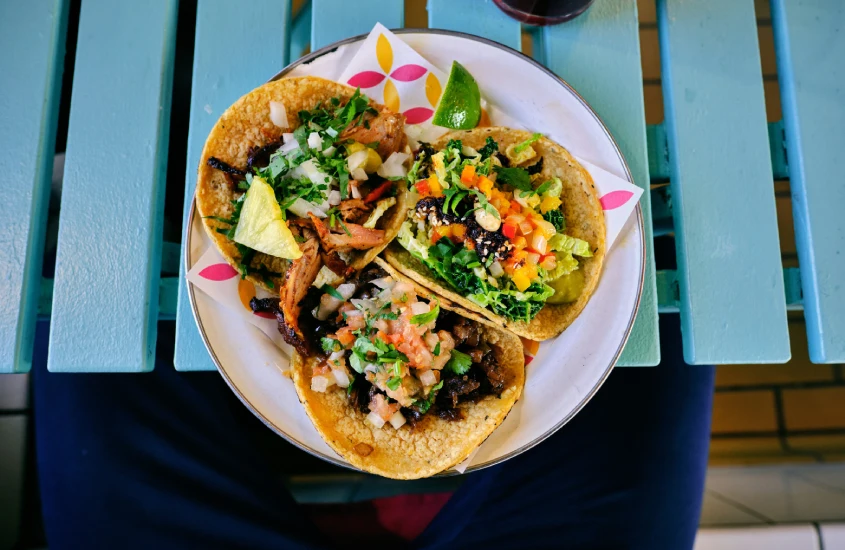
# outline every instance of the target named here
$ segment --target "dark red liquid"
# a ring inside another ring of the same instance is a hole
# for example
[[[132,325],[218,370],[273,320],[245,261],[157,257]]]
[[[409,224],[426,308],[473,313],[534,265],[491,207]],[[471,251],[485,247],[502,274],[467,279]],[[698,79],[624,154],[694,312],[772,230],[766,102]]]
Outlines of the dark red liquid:
[[[502,9],[505,13],[521,22],[532,25],[544,26],[557,24],[571,19],[581,14],[592,4],[594,0],[494,0],[497,6]]]

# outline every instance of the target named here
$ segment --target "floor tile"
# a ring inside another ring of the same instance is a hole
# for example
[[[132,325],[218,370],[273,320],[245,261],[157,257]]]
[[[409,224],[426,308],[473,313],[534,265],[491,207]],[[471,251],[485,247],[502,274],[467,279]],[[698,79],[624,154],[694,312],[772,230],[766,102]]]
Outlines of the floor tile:
[[[693,550],[819,550],[818,537],[814,528],[810,525],[800,525],[796,526],[775,526],[720,529],[700,529]]]
[[[28,405],[29,391],[29,373],[24,374],[4,374],[0,375],[0,411],[19,410],[25,409]]]
[[[16,543],[18,538],[21,513],[24,456],[28,418],[24,415],[0,416],[0,474],[0,548],[10,548]]]
[[[704,497],[700,524],[704,527],[739,525],[756,525],[766,523],[763,519],[748,512],[717,496],[710,493],[705,493]]]
[[[744,506],[758,514],[776,522],[833,521],[845,520],[845,492],[824,485],[813,479],[808,480],[804,477],[808,471],[820,471],[824,465],[796,465],[794,466],[770,466],[723,468],[709,468],[706,485],[707,490]]]

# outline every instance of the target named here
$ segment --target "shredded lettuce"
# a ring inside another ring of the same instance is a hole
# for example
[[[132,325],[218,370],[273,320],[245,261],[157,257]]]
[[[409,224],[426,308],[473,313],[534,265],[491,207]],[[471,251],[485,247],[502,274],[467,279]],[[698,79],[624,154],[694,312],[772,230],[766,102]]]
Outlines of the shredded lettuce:
[[[406,220],[400,228],[397,238],[401,246],[407,250],[413,255],[419,259],[424,260],[428,260],[428,252],[430,245],[427,238],[424,234],[418,236],[414,235],[415,225],[411,220]]]
[[[588,242],[580,239],[559,233],[551,238],[548,242],[549,247],[556,252],[565,252],[583,257],[592,257],[593,253]]]
[[[388,209],[396,203],[396,197],[390,197],[388,198],[379,200],[374,211],[372,212],[367,220],[363,225],[364,228],[374,229],[378,221]]]

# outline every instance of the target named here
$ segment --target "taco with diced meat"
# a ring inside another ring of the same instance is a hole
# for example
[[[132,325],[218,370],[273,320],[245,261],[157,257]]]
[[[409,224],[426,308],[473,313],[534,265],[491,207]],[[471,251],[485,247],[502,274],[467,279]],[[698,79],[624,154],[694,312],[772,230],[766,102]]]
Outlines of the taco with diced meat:
[[[295,353],[292,361],[293,379],[298,396],[318,432],[333,449],[355,467],[371,473],[397,479],[413,479],[434,475],[463,461],[499,426],[520,396],[524,382],[524,356],[519,338],[483,319],[473,320],[461,314],[461,309],[394,271],[380,257],[372,264],[342,284],[308,292],[299,321],[319,351],[311,355]]]
[[[310,287],[346,277],[368,264],[396,236],[407,209],[407,189],[403,177],[410,159],[404,132],[404,116],[375,103],[355,89],[317,77],[297,77],[269,82],[246,94],[225,111],[210,132],[201,155],[195,201],[207,233],[226,260],[246,278],[281,296],[280,329],[288,342],[306,353],[304,336],[297,325],[299,304]]]
[[[500,127],[489,127],[448,133],[432,146],[421,143],[407,177],[411,196],[408,214],[395,240],[384,252],[385,259],[396,269],[445,298],[525,338],[542,341],[556,336],[572,323],[586,305],[598,283],[605,254],[605,220],[592,177],[565,148],[541,135]]]

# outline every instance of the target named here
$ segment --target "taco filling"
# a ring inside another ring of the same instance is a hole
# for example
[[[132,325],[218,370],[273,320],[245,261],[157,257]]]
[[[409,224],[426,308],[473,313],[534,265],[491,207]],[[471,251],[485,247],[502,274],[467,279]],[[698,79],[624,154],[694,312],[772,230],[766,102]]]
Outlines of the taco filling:
[[[319,350],[310,380],[310,390],[320,392],[345,391],[349,406],[366,416],[366,421],[377,429],[388,423],[398,430],[407,423],[414,427],[426,414],[452,421],[461,420],[464,416],[459,404],[501,394],[508,383],[506,371],[501,367],[493,346],[486,343],[481,325],[440,307],[438,300],[418,295],[413,284],[396,280],[374,264],[336,288],[327,285],[319,291],[312,290],[303,305],[300,325],[306,328],[314,348]]]
[[[510,321],[530,322],[547,303],[558,304],[573,302],[581,295],[584,285],[578,258],[593,257],[593,249],[587,241],[568,235],[561,199],[564,184],[559,177],[542,175],[544,159],[539,157],[531,145],[542,136],[534,134],[531,138],[500,151],[498,142],[488,135],[484,146],[476,150],[453,138],[440,152],[426,144],[421,144],[408,175],[412,207],[396,238],[402,247],[427,266],[442,283],[474,303]]]
[[[242,276],[257,279],[266,287],[279,292],[281,298],[279,324],[286,341],[304,352],[308,348],[298,322],[301,302],[311,285],[345,278],[372,258],[361,256],[365,251],[374,256],[391,240],[398,226],[387,214],[392,207],[399,207],[404,189],[405,164],[409,157],[405,151],[404,116],[375,105],[357,90],[350,94],[321,99],[309,110],[287,113],[284,102],[269,101],[269,116],[274,128],[268,132],[266,125],[255,128],[259,135],[270,136],[268,144],[249,147],[244,166],[234,165],[216,156],[214,148],[207,152],[206,165],[218,173],[216,183],[205,184],[198,203],[209,228],[237,246],[237,255],[232,255]],[[213,194],[229,196],[229,216],[207,215]],[[320,85],[320,80],[270,83],[264,87]],[[275,271],[265,266],[266,259],[276,266]],[[296,126],[287,121],[289,113]]]

